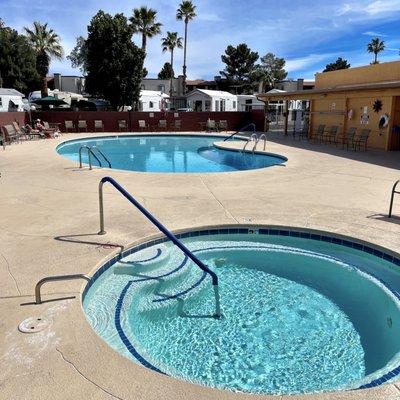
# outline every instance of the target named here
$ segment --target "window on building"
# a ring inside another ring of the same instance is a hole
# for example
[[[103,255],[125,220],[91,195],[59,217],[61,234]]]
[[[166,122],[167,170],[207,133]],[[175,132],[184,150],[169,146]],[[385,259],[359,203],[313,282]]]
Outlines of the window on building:
[[[205,103],[205,111],[210,111],[211,109],[211,100],[206,100]]]
[[[2,107],[3,106],[2,101],[2,97],[0,97],[0,107]]]
[[[140,84],[142,85],[140,86],[141,90],[145,90],[145,85],[144,84]]]
[[[160,84],[158,87],[158,89],[159,91],[164,93],[165,91],[165,85],[164,84]]]
[[[154,108],[154,104],[151,100],[149,103],[149,107],[150,109]]]
[[[217,100],[215,102],[215,111],[220,111],[220,102],[221,101]]]
[[[252,104],[252,99],[246,99],[245,102],[245,104]]]
[[[227,100],[221,99],[220,104],[220,111],[222,112],[226,110],[226,101]]]
[[[236,109],[236,101],[233,101],[233,109]]]

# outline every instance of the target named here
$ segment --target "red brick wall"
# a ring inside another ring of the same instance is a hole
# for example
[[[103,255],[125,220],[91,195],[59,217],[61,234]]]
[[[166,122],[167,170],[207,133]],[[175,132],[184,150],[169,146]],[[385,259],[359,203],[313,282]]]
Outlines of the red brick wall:
[[[29,117],[27,113],[23,112],[0,112],[0,127],[5,125],[12,124],[12,122],[16,121],[21,125],[28,123],[29,119]]]
[[[89,132],[94,132],[94,120],[102,120],[104,124],[106,132],[118,132],[118,120],[126,120],[129,131],[138,131],[138,120],[144,120],[152,127],[157,127],[159,119],[166,119],[168,126],[172,126],[174,120],[177,119],[181,120],[181,131],[199,131],[201,128],[200,122],[206,122],[208,118],[215,120],[227,120],[229,130],[236,130],[251,122],[256,123],[258,129],[262,129],[263,125],[264,111],[240,112],[192,112],[180,113],[176,119],[173,112],[155,112],[153,118],[150,118],[150,113],[146,112],[130,112],[131,122],[131,127],[129,130],[129,112],[99,111],[84,111],[80,112],[66,111],[43,111],[31,113],[33,118],[39,118],[50,123],[60,123],[61,131],[65,131],[64,120],[72,120],[76,127],[78,120],[86,120]]]

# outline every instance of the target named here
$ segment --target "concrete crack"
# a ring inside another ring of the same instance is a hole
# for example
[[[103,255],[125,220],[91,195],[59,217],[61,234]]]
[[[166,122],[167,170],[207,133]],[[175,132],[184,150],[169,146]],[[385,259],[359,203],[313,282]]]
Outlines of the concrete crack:
[[[223,209],[225,213],[228,217],[232,219],[238,224],[239,224],[239,222],[233,215],[222,203],[216,196],[214,193],[204,181],[202,177],[199,177],[200,180],[204,186],[212,196],[219,204]]]
[[[82,378],[95,386],[103,392],[111,397],[115,399],[121,400],[125,400],[113,394],[106,390],[96,383],[85,376],[72,362],[65,358],[64,354],[57,348],[56,349],[56,350],[61,356],[63,360],[67,363],[72,366],[72,367]]]
[[[0,254],[4,260],[6,264],[8,273],[11,277],[14,282],[14,284],[19,295],[21,296],[21,292],[18,285],[17,281],[11,271],[10,265],[6,257],[0,251]]]

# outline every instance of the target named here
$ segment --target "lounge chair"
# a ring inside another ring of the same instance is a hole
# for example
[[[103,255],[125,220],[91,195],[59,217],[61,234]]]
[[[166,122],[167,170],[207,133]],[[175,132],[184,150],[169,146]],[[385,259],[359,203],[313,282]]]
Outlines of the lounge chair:
[[[228,125],[227,120],[220,120],[218,124],[219,130],[227,132],[228,128]]]
[[[31,125],[27,124],[23,127],[24,132],[25,130],[25,135],[27,135],[31,140],[33,137],[44,138],[42,139],[46,138],[45,134],[36,129],[33,129]]]
[[[104,125],[102,120],[95,120],[94,122],[94,126],[95,132],[98,130],[100,130],[104,132]]]
[[[181,120],[176,120],[178,119],[174,120],[173,129],[174,131],[181,130]]]
[[[208,132],[213,131],[218,131],[218,130],[215,120],[212,120],[208,119],[206,125],[206,129]]]
[[[78,132],[81,132],[81,130],[85,130],[86,133],[87,131],[87,125],[86,120],[78,120]]]
[[[363,146],[365,152],[367,149],[367,142],[370,135],[371,131],[370,129],[363,129],[358,137],[355,137],[354,142],[354,150],[361,150],[361,146]]]
[[[14,129],[13,125],[9,124],[10,125],[5,125],[2,127],[3,133],[3,139],[6,144],[7,142],[11,144],[13,142],[20,142],[20,136],[16,130]]]
[[[20,138],[24,137],[26,140],[28,137],[28,136],[25,130],[19,126],[18,122],[14,121],[13,123],[12,121],[12,125],[15,131],[16,131]]]
[[[330,129],[327,132],[326,130],[324,137],[323,135],[323,139],[324,143],[334,143],[336,146],[338,142],[338,131],[339,127],[336,125],[332,125]]]
[[[63,123],[65,123],[65,128],[67,133],[71,130],[73,132],[75,131],[75,127],[73,121],[69,120],[67,120]]]
[[[357,128],[353,127],[349,127],[346,134],[343,138],[343,145],[342,147],[343,149],[346,144],[347,150],[349,149],[349,145],[354,147],[354,140],[357,130]]]
[[[149,126],[146,122],[145,120],[138,120],[138,122],[139,130],[144,131],[148,129],[149,127]]]
[[[127,131],[127,125],[126,120],[118,120],[118,128],[120,132],[124,130],[125,131]]]
[[[319,140],[319,143],[321,143],[324,136],[325,130],[325,126],[324,124],[320,124],[317,129],[312,136],[312,139],[315,141]]]
[[[166,130],[167,128],[167,122],[164,118],[163,120],[159,120],[158,123],[158,128],[161,130]]]

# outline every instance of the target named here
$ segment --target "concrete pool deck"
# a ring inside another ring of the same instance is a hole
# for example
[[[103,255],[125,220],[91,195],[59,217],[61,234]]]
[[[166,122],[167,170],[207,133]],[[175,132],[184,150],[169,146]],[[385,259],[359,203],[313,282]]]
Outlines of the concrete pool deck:
[[[141,173],[103,169],[79,169],[77,164],[57,154],[54,148],[62,141],[95,134],[69,134],[53,140],[30,141],[12,145],[0,151],[0,305],[1,315],[0,332],[3,339],[0,344],[0,399],[244,399],[269,397],[239,394],[202,387],[161,375],[136,365],[114,351],[95,334],[84,317],[79,296],[84,281],[50,283],[43,287],[45,303],[33,306],[35,283],[45,276],[89,272],[114,250],[158,232],[112,188],[105,188],[106,236],[97,236],[99,226],[97,189],[99,180],[106,175],[113,177],[150,210],[171,230],[221,224],[265,224],[312,228],[350,236],[400,252],[400,218],[387,219],[391,186],[399,178],[400,154],[375,151],[351,152],[330,146],[297,141],[275,133],[269,136],[267,151],[288,157],[286,164],[258,170],[212,174],[171,174]],[[369,390],[286,397],[290,399],[400,399],[400,382]],[[38,333],[26,334],[18,332],[18,324],[27,318],[39,316],[52,322],[51,326]],[[395,204],[394,214],[400,215],[400,196]],[[272,396],[277,400],[286,396]]]

